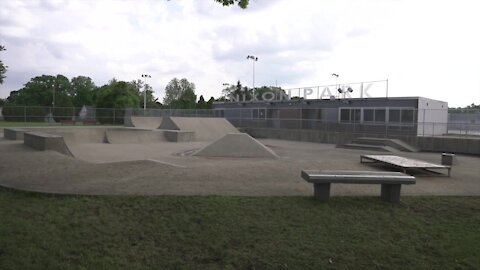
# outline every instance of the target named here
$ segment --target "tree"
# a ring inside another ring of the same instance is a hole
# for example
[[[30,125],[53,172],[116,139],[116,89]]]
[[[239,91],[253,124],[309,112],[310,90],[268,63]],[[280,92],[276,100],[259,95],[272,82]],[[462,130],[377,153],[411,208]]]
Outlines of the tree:
[[[128,108],[126,107],[139,108],[139,97],[134,85],[123,81],[117,81],[116,79],[112,79],[109,84],[101,87],[97,90],[96,101],[96,107],[99,108]]]
[[[165,89],[166,94],[164,100],[164,105],[170,108],[185,109],[194,109],[196,104],[195,85],[194,83],[190,83],[187,79],[184,78],[180,80],[176,79],[178,78],[173,78],[168,84]]]
[[[241,102],[246,101],[264,100],[264,96],[266,99],[280,100],[286,95],[285,91],[279,87],[269,86],[264,86],[255,88],[255,92],[250,88],[242,86],[241,82],[239,80],[235,86],[232,85],[222,90],[222,94],[226,98],[221,98],[217,101],[237,101]],[[268,92],[274,95],[269,94],[265,96],[263,94]]]
[[[197,103],[197,109],[206,109],[207,107],[207,103],[206,103],[204,98],[202,94],[199,98],[198,102]]]
[[[220,3],[224,6],[228,6],[236,4],[243,9],[246,9],[249,3],[249,0],[214,0],[219,3]]]
[[[206,109],[212,109],[213,107],[213,103],[215,100],[213,96],[207,101],[207,104]]]
[[[7,99],[9,103],[12,103],[16,105],[39,106],[71,107],[73,104],[72,99],[69,93],[71,87],[68,78],[62,75],[53,76],[49,75],[41,75],[33,78],[25,84],[23,88],[17,91],[12,91]]]
[[[250,100],[253,96],[253,91],[247,87],[243,87],[240,81],[239,82],[238,80],[236,85],[231,85],[226,88],[222,90],[222,94],[225,96],[225,100],[231,100],[233,99],[241,101],[246,100]]]
[[[0,84],[3,84],[3,82],[6,77],[4,74],[6,73],[8,66],[5,66],[2,60],[0,60]],[[4,46],[0,45],[0,52],[6,50]]]
[[[71,79],[71,85],[70,94],[73,98],[73,103],[75,107],[81,107],[85,105],[94,105],[94,94],[97,88],[94,83],[90,77],[82,76],[78,76]]]
[[[161,108],[162,105],[158,100],[153,94],[153,89],[150,85],[146,84],[144,84],[144,81],[140,80],[134,80],[130,82],[137,90],[139,97],[139,102],[140,100],[139,106],[143,108],[144,98],[146,99],[146,106],[148,108]],[[144,96],[144,91],[146,91],[145,94],[146,94],[146,98]]]
[[[12,91],[7,99],[3,113],[9,121],[45,121],[46,117],[53,117],[57,122],[65,119],[70,119],[74,116],[71,108],[73,105],[72,98],[69,92],[71,87],[69,79],[62,75],[53,76],[49,75],[43,75],[32,78],[25,84],[23,88],[17,91]],[[29,106],[29,108],[22,107]],[[22,116],[21,119],[17,117]]]
[[[257,100],[264,100],[264,97],[267,99],[280,100],[282,99],[282,95],[286,95],[285,91],[280,87],[268,86],[263,86],[259,88],[257,88],[255,89],[255,93]],[[266,92],[271,93],[274,95],[269,94],[264,96],[264,95],[264,93],[268,93]]]

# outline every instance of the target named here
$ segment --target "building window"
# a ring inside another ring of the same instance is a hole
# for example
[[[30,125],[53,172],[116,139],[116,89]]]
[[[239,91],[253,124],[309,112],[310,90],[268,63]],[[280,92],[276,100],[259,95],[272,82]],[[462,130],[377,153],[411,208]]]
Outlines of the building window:
[[[401,113],[401,122],[404,123],[413,123],[414,121],[414,110],[412,109],[403,109]]]
[[[399,109],[390,109],[389,112],[389,122],[394,123],[399,123],[400,121],[400,115],[401,110]]]
[[[357,108],[342,108],[344,109],[340,109],[340,121],[343,122],[351,122],[360,123],[361,119],[361,109]]]
[[[265,119],[266,113],[265,114],[266,109],[253,109],[252,112],[253,119]]]
[[[363,113],[364,118],[364,122],[374,122],[374,109],[364,109]]]
[[[343,122],[350,122],[350,109],[341,109],[340,112],[340,121]]]
[[[353,121],[352,122],[360,123],[361,121],[361,109],[351,109],[352,116],[351,118]]]
[[[375,122],[380,122],[384,123],[386,119],[386,110],[384,109],[375,109]]]

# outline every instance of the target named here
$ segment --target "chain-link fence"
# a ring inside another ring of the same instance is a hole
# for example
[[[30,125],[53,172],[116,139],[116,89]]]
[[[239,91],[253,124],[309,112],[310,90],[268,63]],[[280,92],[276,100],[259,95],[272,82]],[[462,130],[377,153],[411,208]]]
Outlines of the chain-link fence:
[[[29,106],[7,106],[0,109],[0,120],[25,126],[32,125],[33,123],[45,125],[99,125],[125,125],[125,117],[161,117],[165,116],[188,117],[223,117],[223,110],[199,110],[193,109],[189,110],[179,109],[136,109],[128,108],[124,109],[108,108],[98,108],[85,106],[83,107],[51,107]]]
[[[123,120],[125,113],[125,109],[108,109],[88,107],[51,107],[29,106],[7,106],[2,108],[2,112],[1,114],[3,121],[9,122],[24,123],[28,125],[32,123],[42,123],[54,125],[59,124],[84,124],[123,125]]]
[[[393,135],[436,136],[453,135],[465,135],[480,136],[480,110],[456,110],[450,112],[446,109],[433,109],[393,108],[315,108],[311,109],[299,108],[234,108],[224,109],[223,115],[237,127],[250,128],[300,129],[317,130],[328,132],[339,132],[365,134],[371,134],[386,137]]]
[[[151,109],[120,109],[85,107],[80,108],[64,107],[7,106],[3,108],[1,116],[5,122],[14,122],[29,125],[35,122],[54,125],[69,124],[82,125],[124,125],[125,118],[132,117],[162,117],[166,116],[183,117],[224,117],[237,127],[242,128],[302,129],[363,134],[371,134],[384,137],[391,135],[438,136],[451,135],[465,135],[480,136],[480,110],[421,110],[409,108],[317,108],[313,109],[297,108],[227,108],[207,110]]]

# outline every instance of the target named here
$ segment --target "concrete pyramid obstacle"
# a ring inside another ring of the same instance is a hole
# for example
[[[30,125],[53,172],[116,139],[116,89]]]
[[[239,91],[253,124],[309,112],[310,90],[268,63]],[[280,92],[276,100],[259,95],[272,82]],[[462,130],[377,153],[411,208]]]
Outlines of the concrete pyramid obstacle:
[[[200,149],[193,154],[194,156],[215,157],[227,157],[250,158],[277,158],[278,156],[270,149],[249,135],[245,133],[229,133],[208,145]]]
[[[227,119],[218,117],[217,118],[203,117],[163,117],[163,120],[160,126],[160,129],[172,130],[189,131],[194,132],[194,141],[214,141],[229,133],[237,133],[239,132]]]

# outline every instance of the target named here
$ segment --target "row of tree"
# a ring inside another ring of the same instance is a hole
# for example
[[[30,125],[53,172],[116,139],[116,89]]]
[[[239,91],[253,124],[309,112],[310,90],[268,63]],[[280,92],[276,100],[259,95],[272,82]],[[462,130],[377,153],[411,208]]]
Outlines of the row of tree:
[[[7,70],[7,66],[5,65],[1,59],[0,60],[0,84],[3,84],[4,79],[6,78],[5,74]],[[0,45],[0,52],[4,51],[6,50],[4,46],[2,45]]]
[[[190,82],[185,78],[181,79],[173,78],[167,85],[165,89],[165,96],[162,104],[153,95],[152,88],[140,80],[126,82],[113,79],[101,87],[97,87],[90,77],[82,76],[73,77],[70,81],[65,75],[43,75],[32,78],[20,90],[12,91],[6,101],[0,100],[0,104],[6,107],[13,106],[69,107],[92,106],[98,108],[142,108],[145,100],[147,108],[195,109],[211,109],[214,101],[224,101],[235,100],[239,101],[264,100],[264,93],[274,93],[277,100],[280,94],[286,94],[280,87],[270,87],[264,86],[254,89],[243,86],[239,80],[236,85],[229,85],[222,90],[222,97],[215,100],[212,96],[207,102],[202,95],[197,99],[194,83]],[[272,99],[272,94],[267,97]]]
[[[214,100],[212,96],[207,103],[202,95],[197,102],[195,91],[195,84],[190,82],[186,79],[179,79],[175,78],[170,81],[165,89],[166,93],[164,100],[164,104],[160,103],[153,95],[152,88],[148,85],[144,85],[143,81],[139,80],[127,82],[113,79],[106,84],[100,87],[96,86],[90,77],[82,76],[73,77],[70,81],[65,75],[50,76],[52,75],[41,75],[33,78],[20,89],[15,91],[11,91],[9,97],[4,101],[0,101],[5,107],[16,106],[70,107],[93,106],[99,108],[139,108],[143,106],[145,99],[147,108],[197,109],[210,109]]]

